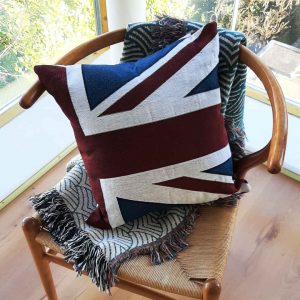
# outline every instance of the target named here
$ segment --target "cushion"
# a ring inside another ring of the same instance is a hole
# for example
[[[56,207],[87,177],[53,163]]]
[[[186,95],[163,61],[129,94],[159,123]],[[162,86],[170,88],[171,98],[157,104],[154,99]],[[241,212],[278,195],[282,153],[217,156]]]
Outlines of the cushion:
[[[77,143],[87,171],[97,207],[87,220],[88,225],[104,228],[114,228],[149,212],[164,209],[170,205],[194,204],[207,202],[225,197],[237,191],[233,178],[231,155],[223,118],[220,112],[220,92],[217,74],[219,47],[219,42],[216,23],[212,22],[206,25],[203,29],[176,41],[151,55],[137,61],[113,65],[83,65],[61,66],[40,65],[35,67],[35,71],[48,92],[53,96],[72,125]]]

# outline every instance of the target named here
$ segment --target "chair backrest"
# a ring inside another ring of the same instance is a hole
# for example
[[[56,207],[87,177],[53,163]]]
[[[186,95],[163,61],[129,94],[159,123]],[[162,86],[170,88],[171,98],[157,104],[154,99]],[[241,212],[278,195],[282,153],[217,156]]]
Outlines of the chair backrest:
[[[287,112],[284,97],[280,87],[274,75],[269,69],[261,60],[261,59],[245,47],[241,45],[239,55],[240,61],[250,67],[262,82],[268,94],[272,109],[273,117],[273,128],[271,140],[265,147],[258,151],[244,157],[235,163],[234,172],[236,179],[243,179],[248,171],[252,168],[267,161],[268,171],[273,174],[280,172],[283,162],[285,153],[287,137]],[[120,29],[115,31],[109,32],[101,35],[76,47],[60,59],[56,64],[65,65],[74,64],[80,60],[93,53],[109,46],[123,41],[126,29]],[[20,106],[25,109],[29,108],[35,103],[45,90],[38,80],[23,96],[20,102]]]

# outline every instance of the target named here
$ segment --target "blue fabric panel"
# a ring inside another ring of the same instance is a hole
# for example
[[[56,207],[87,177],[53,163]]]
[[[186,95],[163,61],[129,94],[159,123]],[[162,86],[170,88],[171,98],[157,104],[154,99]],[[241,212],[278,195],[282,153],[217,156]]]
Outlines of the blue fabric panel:
[[[218,88],[219,88],[218,73],[218,66],[216,66],[206,77],[189,92],[185,97],[186,97],[201,93]]]
[[[135,201],[118,198],[117,198],[121,213],[123,218],[126,223],[142,216],[151,212],[160,211],[162,211],[170,208],[174,206],[181,206],[177,204],[171,204],[151,203],[147,202]]]
[[[151,55],[150,55],[135,62],[130,62],[114,65],[82,65],[82,73],[87,96],[90,108],[92,110],[99,104],[129,81],[138,76],[150,67],[169,52],[183,40],[178,40]]]
[[[203,171],[202,172],[213,174],[217,174],[231,176],[233,175],[233,167],[232,158],[229,159],[223,163],[213,168]]]

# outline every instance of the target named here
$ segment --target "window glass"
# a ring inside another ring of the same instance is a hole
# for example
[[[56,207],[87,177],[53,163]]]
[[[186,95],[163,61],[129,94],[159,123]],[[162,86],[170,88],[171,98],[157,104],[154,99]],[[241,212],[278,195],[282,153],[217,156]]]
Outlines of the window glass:
[[[95,20],[94,15],[93,0],[53,0],[49,1],[31,0],[5,0],[1,1],[0,16],[0,108],[24,92],[34,80],[33,67],[37,64],[48,64],[53,63],[70,49],[95,35]]]
[[[234,5],[234,0],[219,0],[215,1],[211,0],[191,0],[192,4],[195,8],[195,12],[192,18],[192,20],[199,22],[206,23],[210,21],[217,21],[219,27],[231,28],[232,24],[233,9]]]
[[[179,18],[192,20],[204,23],[215,19],[220,27],[231,28],[245,33],[248,41],[248,47],[258,55],[271,68],[278,80],[286,97],[294,101],[295,105],[300,105],[300,0],[190,0],[147,0],[147,16],[148,20],[153,20],[156,15],[165,14]],[[252,85],[256,88],[262,88],[262,85],[253,72],[248,71],[248,84]]]
[[[276,76],[283,90],[285,96],[296,101],[300,104],[300,10],[300,1],[290,0],[240,0],[238,20],[236,29],[246,33],[248,42],[248,47],[258,55],[272,70]],[[253,72],[248,72],[248,82],[257,87],[261,87],[261,84]]]

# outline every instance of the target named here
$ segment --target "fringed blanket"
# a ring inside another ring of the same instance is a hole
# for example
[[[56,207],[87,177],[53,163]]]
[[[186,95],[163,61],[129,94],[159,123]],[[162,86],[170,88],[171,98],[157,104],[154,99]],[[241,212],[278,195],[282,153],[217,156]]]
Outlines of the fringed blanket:
[[[89,226],[84,222],[90,214],[96,207],[96,203],[93,198],[86,171],[80,157],[68,164],[66,176],[50,191],[31,198],[32,205],[41,217],[45,227],[51,234],[59,246],[63,248],[66,261],[74,263],[74,268],[80,275],[84,270],[88,273],[94,283],[103,291],[107,291],[114,285],[119,267],[122,262],[138,255],[149,255],[153,264],[159,264],[165,260],[173,259],[179,251],[187,247],[185,239],[198,215],[199,206],[191,205],[185,205],[173,207],[162,213],[150,213],[141,218],[112,230],[101,230]],[[222,93],[223,111],[227,120],[227,126],[232,148],[236,158],[243,155],[243,144],[244,140],[242,115],[245,81],[245,67],[238,63],[238,48],[240,44],[245,42],[243,35],[221,30],[220,35],[221,52],[220,57],[219,75]],[[162,47],[176,38],[185,34],[187,30],[197,29],[200,25],[195,23],[187,23],[172,19],[166,18],[156,23],[148,23],[129,26],[125,41],[123,61],[134,60],[146,55]],[[211,206],[234,206],[241,195],[234,195],[228,198],[204,204]]]

